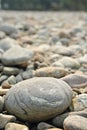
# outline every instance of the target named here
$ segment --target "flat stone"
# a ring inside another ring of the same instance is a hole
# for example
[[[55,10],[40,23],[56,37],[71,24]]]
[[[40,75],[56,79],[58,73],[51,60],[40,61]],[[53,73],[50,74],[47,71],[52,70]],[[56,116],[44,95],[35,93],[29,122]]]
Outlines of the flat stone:
[[[26,70],[28,71],[24,71],[21,75],[23,79],[23,80],[28,79],[33,77],[34,75],[32,70]]]
[[[4,67],[3,70],[3,74],[10,75],[8,76],[13,75],[17,75],[20,71],[18,68],[14,67]]]
[[[0,114],[0,129],[3,129],[7,123],[16,121],[16,117],[11,115],[8,115]]]
[[[83,110],[87,108],[87,94],[79,94],[81,95],[77,95],[73,100],[73,105],[74,111],[79,111]]]
[[[8,78],[8,76],[7,75],[4,75],[0,76],[0,84]]]
[[[5,127],[5,130],[29,130],[29,128],[25,125],[20,124],[16,123],[7,123]]]
[[[72,97],[72,91],[70,87],[63,81],[58,79],[52,78],[43,77],[41,78],[34,78],[26,80],[25,80],[14,85],[13,86],[6,95],[5,98],[5,104],[6,110],[10,113],[11,113],[24,120],[27,120],[31,122],[36,122],[49,119],[57,115],[62,113],[63,112],[68,108],[71,103]]]
[[[78,69],[80,67],[80,63],[75,59],[70,57],[64,57],[58,61],[63,64],[65,67],[73,69]]]
[[[67,70],[63,69],[65,68],[55,67],[42,67],[44,68],[37,69],[35,72],[35,76],[40,77],[51,77],[60,78],[66,75],[67,74]]]
[[[0,111],[1,113],[4,107],[4,98],[0,96]]]
[[[6,65],[13,65],[11,66],[17,65],[24,64],[28,62],[28,60],[29,60],[33,57],[34,53],[31,51],[27,49],[20,47],[14,47],[10,49],[3,54],[2,59],[1,59],[3,64]]]
[[[71,74],[62,78],[61,79],[67,83],[70,85],[68,86],[71,86],[73,88],[85,88],[87,85],[87,76],[85,75],[79,75],[75,74]]]
[[[64,122],[64,130],[86,130],[87,128],[87,118],[81,117],[82,116],[73,115],[75,116],[70,116],[65,119]]]

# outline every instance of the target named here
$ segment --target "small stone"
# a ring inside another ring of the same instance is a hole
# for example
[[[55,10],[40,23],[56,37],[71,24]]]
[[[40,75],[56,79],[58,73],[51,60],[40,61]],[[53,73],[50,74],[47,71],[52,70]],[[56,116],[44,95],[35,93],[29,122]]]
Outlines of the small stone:
[[[13,76],[10,76],[7,80],[9,84],[16,84],[16,77],[12,75]]]
[[[52,124],[56,127],[63,128],[63,123],[65,119],[69,114],[68,112],[57,116],[52,119]]]
[[[77,95],[73,100],[73,105],[74,111],[79,111],[83,110],[87,108],[87,94],[79,94],[81,95]]]
[[[6,93],[10,90],[8,89],[4,89],[0,88],[0,96],[6,95]]]
[[[16,123],[7,123],[5,127],[5,130],[29,130],[29,128],[25,125],[20,124]]]
[[[31,70],[27,70],[29,71],[24,71],[21,75],[23,79],[23,80],[28,79],[33,77],[33,71]]]
[[[62,78],[61,79],[65,81],[67,83],[73,88],[85,88],[87,85],[87,76],[85,75],[79,75],[75,74],[71,74]]]
[[[62,130],[64,129],[56,128],[50,128],[48,129],[45,130]]]
[[[22,75],[21,73],[16,76],[16,81],[17,83],[23,80]]]
[[[1,31],[0,32],[0,39],[6,38],[5,37],[5,33]]]
[[[45,130],[49,129],[54,128],[54,126],[44,122],[40,122],[37,127],[37,130]]]
[[[40,77],[51,77],[60,78],[66,75],[67,73],[67,71],[63,68],[58,67],[60,68],[57,67],[42,67],[44,68],[37,69],[35,72],[35,76]]]
[[[14,67],[4,67],[3,70],[3,74],[10,75],[17,75],[18,74],[20,70],[18,68]]]
[[[70,111],[69,115],[77,115],[82,116],[86,118],[87,118],[87,108],[81,111],[71,112]]]
[[[3,81],[7,80],[8,76],[7,75],[3,75],[1,76],[0,77],[0,85]]]
[[[11,86],[9,82],[7,81],[9,80],[5,80],[1,85],[3,89],[7,89],[11,88]]]
[[[33,57],[34,53],[31,51],[27,49],[20,47],[13,47],[11,48],[3,54],[2,59],[1,59],[3,64],[8,65],[13,65],[11,66],[20,65],[22,64],[22,65],[29,62],[27,61],[29,60]]]
[[[0,96],[0,111],[1,113],[4,107],[4,98]]]
[[[0,129],[3,129],[7,123],[16,121],[16,117],[11,115],[8,115],[0,114]]]
[[[75,116],[70,116],[65,119],[64,122],[64,130],[87,130],[87,118],[85,118],[81,116],[73,115]]]
[[[78,69],[80,66],[80,64],[76,59],[68,57],[64,57],[58,61],[63,64],[65,67],[73,69]]]

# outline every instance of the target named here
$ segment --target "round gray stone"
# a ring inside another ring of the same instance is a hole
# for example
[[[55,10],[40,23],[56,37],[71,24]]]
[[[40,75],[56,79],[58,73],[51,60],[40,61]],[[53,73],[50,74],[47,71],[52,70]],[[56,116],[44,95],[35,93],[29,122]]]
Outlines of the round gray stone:
[[[19,47],[13,47],[11,48],[2,55],[2,59],[1,59],[3,64],[6,65],[14,65],[12,66],[17,65],[18,65],[27,63],[29,59],[33,57],[34,54],[33,51],[31,51],[25,48]]]
[[[40,78],[34,78],[30,79],[20,82],[12,87],[7,94],[5,98],[5,104],[6,110],[10,113],[15,115],[20,118],[24,120],[27,120],[31,122],[35,122],[49,119],[57,115],[62,113],[63,112],[68,108],[71,103],[72,97],[72,91],[70,87],[63,81],[59,79],[44,77]]]

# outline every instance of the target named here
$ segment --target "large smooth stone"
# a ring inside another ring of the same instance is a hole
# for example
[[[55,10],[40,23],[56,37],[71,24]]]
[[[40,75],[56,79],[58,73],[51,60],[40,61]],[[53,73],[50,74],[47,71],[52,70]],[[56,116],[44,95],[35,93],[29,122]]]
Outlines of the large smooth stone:
[[[64,122],[64,130],[87,130],[87,118],[81,117],[82,116],[73,115],[75,116],[70,116],[65,119]]]
[[[87,76],[85,75],[80,75],[74,74],[70,74],[70,75],[63,77],[62,80],[69,84],[70,87],[75,88],[85,88],[87,85]]]
[[[14,47],[12,48],[11,48],[2,55],[2,59],[1,59],[3,64],[6,65],[19,65],[27,63],[29,59],[33,57],[34,53],[31,51],[27,49],[20,47]]]
[[[44,78],[34,78],[30,79],[20,82],[12,87],[7,94],[5,98],[5,104],[6,110],[10,113],[15,115],[20,118],[24,120],[27,120],[31,122],[35,122],[49,119],[57,115],[62,113],[63,112],[70,106],[72,98],[72,91],[70,87],[63,81],[59,79],[43,77]]]

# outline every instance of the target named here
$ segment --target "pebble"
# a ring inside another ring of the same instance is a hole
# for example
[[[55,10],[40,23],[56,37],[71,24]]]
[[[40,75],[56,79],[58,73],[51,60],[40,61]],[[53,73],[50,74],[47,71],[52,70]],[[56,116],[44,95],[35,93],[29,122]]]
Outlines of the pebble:
[[[66,76],[60,79],[62,79],[62,80],[69,84],[69,86],[71,86],[73,88],[80,88],[78,89],[83,88],[85,88],[87,85],[87,76],[85,75],[83,75],[71,74]]]
[[[5,127],[5,130],[29,130],[29,128],[25,125],[14,123],[7,123]]]
[[[10,75],[8,76],[13,75],[17,75],[20,71],[18,68],[14,67],[4,67],[3,70],[3,74]]]
[[[42,67],[44,68],[37,69],[35,72],[35,76],[40,77],[50,77],[59,78],[63,77],[67,74],[67,70],[63,69],[65,68],[62,68],[58,67],[60,68],[56,67]]]
[[[73,115],[75,116],[70,116],[65,119],[64,122],[64,130],[86,130],[87,128],[87,118],[81,117],[83,116]]]
[[[13,47],[8,50],[9,51],[4,52],[3,56],[2,57],[2,63],[5,65],[12,65],[12,66],[24,64],[28,62],[28,60],[29,60],[33,57],[34,53],[31,51],[27,49],[20,47]]]
[[[64,57],[58,61],[63,64],[65,67],[73,69],[77,69],[80,68],[80,64],[76,59],[69,57]]]
[[[6,93],[10,90],[8,89],[4,89],[0,88],[0,96],[6,95]]]
[[[7,123],[11,122],[15,122],[16,121],[16,117],[11,115],[0,114],[0,129],[3,129]]]
[[[62,113],[63,112],[68,108],[71,103],[72,95],[72,91],[70,87],[63,81],[58,79],[45,77],[41,77],[43,78],[34,78],[22,81],[12,87],[6,95],[5,98],[5,102],[6,110],[10,113],[12,113],[18,117],[24,120],[27,120],[31,122],[35,122],[49,119],[57,115]],[[37,115],[38,113],[38,117]]]
[[[63,123],[66,117],[68,117],[69,113],[70,112],[65,112],[67,113],[64,113],[53,118],[52,120],[52,124],[56,127],[63,128]]]

